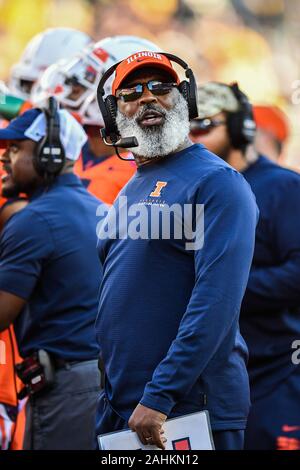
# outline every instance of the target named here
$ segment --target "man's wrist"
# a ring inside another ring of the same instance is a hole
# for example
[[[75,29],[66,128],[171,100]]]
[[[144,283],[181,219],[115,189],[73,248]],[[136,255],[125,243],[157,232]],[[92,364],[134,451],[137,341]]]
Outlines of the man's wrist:
[[[170,413],[175,404],[175,403],[166,397],[162,396],[153,395],[150,393],[145,392],[140,402],[140,404],[146,407],[162,413],[168,417]]]

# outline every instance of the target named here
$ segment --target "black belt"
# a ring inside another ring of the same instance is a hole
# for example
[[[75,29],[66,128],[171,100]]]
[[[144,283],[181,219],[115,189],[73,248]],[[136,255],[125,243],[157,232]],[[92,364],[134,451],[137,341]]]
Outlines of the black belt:
[[[51,355],[51,359],[55,369],[61,369],[65,368],[66,369],[70,368],[71,366],[79,363],[84,361],[72,361],[61,358],[54,356]]]

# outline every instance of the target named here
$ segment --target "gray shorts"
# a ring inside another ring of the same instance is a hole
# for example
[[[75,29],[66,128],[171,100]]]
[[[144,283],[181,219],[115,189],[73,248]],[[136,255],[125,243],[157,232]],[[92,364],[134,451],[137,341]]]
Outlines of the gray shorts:
[[[26,412],[26,424],[24,444],[24,449],[41,450],[87,450],[94,449],[95,417],[98,397],[100,388],[100,374],[98,367],[97,360],[91,360],[67,366],[56,371],[55,382],[52,388],[28,400]]]

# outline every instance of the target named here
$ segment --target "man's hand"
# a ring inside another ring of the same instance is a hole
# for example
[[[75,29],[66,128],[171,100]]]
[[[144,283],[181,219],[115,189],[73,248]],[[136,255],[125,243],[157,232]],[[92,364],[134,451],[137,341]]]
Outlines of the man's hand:
[[[146,407],[140,404],[138,404],[131,416],[128,422],[129,428],[134,431],[138,434],[139,438],[144,445],[154,445],[159,448],[164,449],[166,440],[163,435],[164,431],[162,428],[163,424],[166,420],[167,416],[162,413]]]

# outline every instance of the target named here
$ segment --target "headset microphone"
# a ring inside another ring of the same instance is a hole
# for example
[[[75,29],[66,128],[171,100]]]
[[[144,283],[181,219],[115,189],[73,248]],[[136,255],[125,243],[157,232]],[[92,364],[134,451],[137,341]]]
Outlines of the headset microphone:
[[[136,147],[139,145],[138,141],[136,137],[132,136],[133,137],[122,138],[117,141],[114,145],[117,147],[126,148]]]
[[[104,142],[107,146],[113,146],[115,149],[117,155],[121,160],[126,161],[135,161],[135,159],[133,158],[122,158],[118,151],[118,147],[123,148],[129,148],[136,147],[139,145],[136,137],[132,136],[133,137],[120,138],[119,140],[111,141],[113,142],[108,142],[106,138],[106,134],[105,129],[100,129],[100,134]]]
[[[105,130],[101,128],[100,133],[102,138],[105,144],[109,146],[114,146],[124,148],[128,148],[135,147],[139,145],[136,137],[133,136],[131,137],[122,138],[116,141],[112,142],[108,142],[106,138]]]

